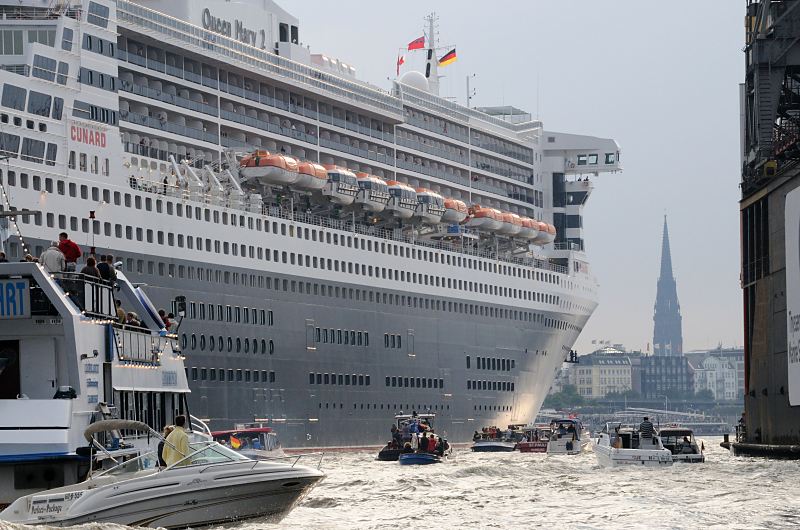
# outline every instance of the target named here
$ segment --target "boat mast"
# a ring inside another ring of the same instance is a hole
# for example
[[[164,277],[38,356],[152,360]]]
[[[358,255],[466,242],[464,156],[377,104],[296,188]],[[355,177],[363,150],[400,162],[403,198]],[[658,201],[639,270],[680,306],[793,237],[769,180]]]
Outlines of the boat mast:
[[[438,20],[438,16],[433,11],[426,19],[429,25],[427,35],[427,39],[428,43],[427,52],[425,75],[428,81],[429,90],[432,94],[439,95],[438,58],[436,52],[436,48],[435,25]]]

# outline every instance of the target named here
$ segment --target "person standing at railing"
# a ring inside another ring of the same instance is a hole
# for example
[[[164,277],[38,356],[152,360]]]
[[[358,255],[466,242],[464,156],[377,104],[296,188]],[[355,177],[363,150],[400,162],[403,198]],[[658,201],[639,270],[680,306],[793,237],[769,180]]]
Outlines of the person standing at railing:
[[[113,263],[114,258],[113,255],[104,255],[100,257],[100,261],[97,265],[97,269],[98,269],[100,273],[100,277],[108,282],[113,286],[116,282],[117,278],[115,269]]]
[[[99,279],[101,278],[101,274],[96,265],[96,260],[92,257],[87,258],[85,266],[81,269],[80,273],[88,276],[92,276]]]
[[[76,269],[77,260],[81,257],[82,253],[79,246],[73,241],[68,238],[68,234],[65,232],[59,233],[59,241],[58,248],[63,254],[65,258],[65,271],[74,272]]]
[[[54,273],[63,272],[65,269],[66,263],[64,254],[58,249],[59,243],[55,241],[53,241],[48,249],[43,252],[40,257],[40,263],[48,273]]]

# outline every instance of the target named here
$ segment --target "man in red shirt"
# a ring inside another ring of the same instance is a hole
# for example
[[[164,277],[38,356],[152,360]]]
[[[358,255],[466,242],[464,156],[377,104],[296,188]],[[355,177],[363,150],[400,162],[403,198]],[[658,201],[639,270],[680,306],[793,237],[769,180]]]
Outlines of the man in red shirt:
[[[58,249],[63,253],[65,260],[65,270],[73,273],[76,269],[76,262],[81,257],[82,253],[79,246],[73,241],[68,238],[68,234],[65,232],[59,233],[59,242]]]

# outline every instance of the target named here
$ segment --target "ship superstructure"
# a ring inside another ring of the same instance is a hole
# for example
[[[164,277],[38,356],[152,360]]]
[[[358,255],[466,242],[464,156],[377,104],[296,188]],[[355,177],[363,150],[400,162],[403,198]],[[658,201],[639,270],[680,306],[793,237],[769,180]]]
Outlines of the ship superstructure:
[[[302,47],[298,20],[270,1],[91,1],[82,5],[46,1],[8,2],[2,9],[0,132],[5,206],[35,211],[11,224],[6,247],[11,260],[21,258],[23,242],[36,255],[63,230],[85,248],[116,255],[129,277],[147,284],[151,298],[165,306],[180,293],[188,298],[187,316],[180,329],[193,411],[219,429],[254,420],[275,423],[286,446],[344,446],[383,442],[387,417],[412,410],[436,412],[440,428],[453,440],[467,439],[478,425],[526,422],[535,416],[555,374],[596,305],[596,286],[584,250],[582,207],[593,188],[588,176],[620,169],[618,147],[613,140],[545,131],[540,122],[514,107],[466,108],[434,94],[425,75],[408,72],[385,91],[358,80],[353,66]]]

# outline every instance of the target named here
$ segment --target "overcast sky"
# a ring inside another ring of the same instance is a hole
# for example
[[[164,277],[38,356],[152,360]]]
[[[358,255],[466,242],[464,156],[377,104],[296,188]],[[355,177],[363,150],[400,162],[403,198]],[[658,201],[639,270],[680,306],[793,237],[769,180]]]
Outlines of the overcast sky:
[[[457,45],[458,61],[444,68],[441,94],[465,102],[465,76],[475,73],[473,106],[511,104],[539,115],[546,129],[615,138],[622,148],[623,173],[599,176],[584,215],[587,250],[600,287],[599,306],[576,344],[580,354],[593,350],[592,340],[605,340],[644,350],[653,339],[653,311],[660,256],[663,215],[668,214],[673,262],[682,312],[684,350],[742,344],[741,293],[739,287],[739,115],[738,84],[743,81],[743,1],[665,2],[634,0],[530,1],[443,1],[388,3],[369,0],[278,2],[300,20],[301,41],[312,48],[355,65],[359,78],[388,89],[399,48],[421,35],[429,9],[439,13],[440,43]],[[408,67],[415,68],[415,56],[407,53]]]

